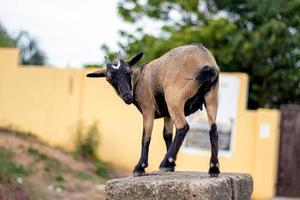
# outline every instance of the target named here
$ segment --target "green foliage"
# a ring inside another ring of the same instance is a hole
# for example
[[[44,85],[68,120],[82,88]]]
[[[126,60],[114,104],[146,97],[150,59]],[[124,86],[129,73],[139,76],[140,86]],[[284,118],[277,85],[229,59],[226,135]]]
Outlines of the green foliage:
[[[108,46],[104,44],[101,46],[101,49],[105,54],[108,59],[112,61],[117,58],[119,54],[118,52],[114,52],[110,51]],[[105,64],[104,62],[103,65]]]
[[[188,0],[184,1],[176,0],[119,0],[118,11],[123,20],[130,23],[142,23],[145,18],[162,24],[161,29],[154,35],[145,32],[143,27],[139,27],[133,32],[120,31],[121,40],[118,46],[131,57],[142,50],[146,53],[142,61],[146,63],[160,56],[170,49],[181,45],[200,42],[210,49],[215,56],[222,71],[233,72],[245,72],[249,74],[250,80],[248,107],[252,109],[260,107],[278,107],[282,104],[289,103],[300,103],[300,11],[300,0],[283,1],[274,0],[214,0]],[[106,45],[104,51],[108,55],[115,54]]]
[[[100,48],[102,52],[106,55],[105,57],[106,57],[111,61],[113,62],[115,59],[119,57],[119,52],[117,52],[111,51],[107,45],[103,44]],[[84,67],[85,68],[101,68],[105,66],[106,66],[105,59],[106,58],[104,58],[102,62],[100,63],[85,64]]]
[[[109,174],[107,170],[107,166],[102,163],[104,162],[100,162],[99,160],[94,163],[95,167],[95,173],[99,176],[105,178],[109,178]]]
[[[0,47],[16,47],[17,42],[16,39],[15,39],[11,37],[10,36],[2,25],[0,23]]]
[[[8,34],[5,28],[0,24],[0,47],[16,47],[20,48],[21,52],[21,63],[24,65],[41,65],[45,64],[46,57],[44,52],[40,49],[36,40],[30,36],[28,32],[22,31],[20,32],[17,37],[14,37]]]
[[[277,0],[273,1],[268,0],[258,1],[259,0],[245,2],[222,0],[224,1],[215,1],[216,10],[222,10],[230,13],[233,19],[231,19],[236,25],[238,30],[233,39],[233,43],[232,48],[237,56],[223,68],[228,71],[238,71],[247,72],[250,76],[250,83],[249,104],[250,108],[256,108],[260,106],[269,107],[278,107],[283,103],[300,103],[300,51],[299,47],[300,43],[300,14],[298,11],[300,4],[300,0],[292,0],[285,2]],[[230,65],[236,67],[226,67]],[[240,36],[240,40],[236,39]]]
[[[105,65],[103,64],[86,64],[82,67],[87,68],[101,68]]]
[[[105,179],[109,178],[109,174],[107,168],[108,166],[102,162],[97,154],[97,150],[99,146],[100,140],[100,135],[98,127],[98,122],[96,121],[92,122],[86,129],[81,121],[76,124],[77,125],[75,133],[75,150],[74,154],[75,158],[79,159],[86,160],[86,159],[92,161],[95,168],[95,173],[99,176]],[[87,174],[77,174],[77,177],[85,178],[89,178],[85,175]]]
[[[97,159],[97,150],[99,143],[99,132],[96,120],[86,130],[83,126],[82,122],[79,122],[76,129],[75,136],[75,157],[79,159],[88,159],[93,160]]]
[[[37,41],[33,38],[26,32],[22,31],[23,32],[20,32],[17,38],[17,45],[19,49],[20,47],[22,58],[22,64],[25,65],[41,65],[45,64],[46,57],[44,53],[39,47]]]
[[[149,0],[143,1],[145,0],[136,1],[138,0],[120,0],[118,5],[118,9],[119,13],[124,20],[128,22],[136,22],[146,16],[155,20],[159,20],[173,25],[180,24],[187,24],[191,25],[198,24],[201,19],[204,19],[204,13],[199,11],[199,6],[201,2],[200,0],[187,0],[183,1],[179,0]]]

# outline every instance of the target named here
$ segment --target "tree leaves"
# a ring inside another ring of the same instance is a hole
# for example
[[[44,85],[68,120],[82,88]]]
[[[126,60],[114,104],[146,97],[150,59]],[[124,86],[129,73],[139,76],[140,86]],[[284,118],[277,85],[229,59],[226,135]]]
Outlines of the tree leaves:
[[[30,36],[27,32],[23,31],[20,32],[16,38],[13,37],[8,34],[4,27],[0,25],[0,47],[16,47],[20,48],[21,52],[21,63],[24,65],[41,65],[45,64],[46,57],[44,52],[40,49],[36,40]]]
[[[121,32],[122,39],[119,45],[129,57],[142,50],[146,53],[143,61],[148,62],[160,56],[170,49],[182,45],[198,42],[202,43],[213,52],[222,71],[235,72],[244,72],[248,73],[250,80],[248,107],[252,109],[260,107],[278,107],[282,104],[289,103],[300,103],[300,8],[300,0],[291,0],[287,1],[275,0],[190,0],[183,1],[176,0],[120,0],[118,6],[119,15],[127,22],[135,23],[141,19],[146,18],[164,23],[162,27],[155,36],[142,30],[132,33]]]

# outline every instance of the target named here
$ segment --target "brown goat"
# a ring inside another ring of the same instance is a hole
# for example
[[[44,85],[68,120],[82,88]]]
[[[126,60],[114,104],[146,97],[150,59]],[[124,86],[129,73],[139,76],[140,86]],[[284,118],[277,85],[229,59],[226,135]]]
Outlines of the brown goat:
[[[172,49],[161,57],[139,68],[132,68],[132,66],[140,60],[143,55],[143,52],[137,55],[127,62],[120,58],[116,64],[107,61],[107,69],[97,71],[86,75],[89,77],[106,77],[107,81],[111,84],[121,98],[128,104],[133,103],[143,115],[143,125],[142,148],[140,160],[134,169],[134,175],[142,175],[148,165],[148,153],[151,137],[154,119],[164,117],[164,126],[163,137],[166,144],[167,152],[160,165],[160,171],[174,171],[177,154],[182,143],[189,128],[185,117],[202,108],[203,103],[206,108],[210,127],[211,157],[209,167],[209,174],[212,176],[218,176],[220,172],[218,158],[218,136],[216,122],[218,103],[219,69],[217,64],[212,54],[202,44],[192,44]],[[173,142],[173,123],[176,127],[176,134]]]

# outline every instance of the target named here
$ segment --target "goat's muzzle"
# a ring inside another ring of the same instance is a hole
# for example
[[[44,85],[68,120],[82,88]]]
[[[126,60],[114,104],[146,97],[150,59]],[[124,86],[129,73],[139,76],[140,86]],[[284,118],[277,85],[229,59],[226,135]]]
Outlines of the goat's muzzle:
[[[127,93],[128,94],[124,94],[122,97],[126,104],[131,104],[133,102],[133,98],[132,95]]]

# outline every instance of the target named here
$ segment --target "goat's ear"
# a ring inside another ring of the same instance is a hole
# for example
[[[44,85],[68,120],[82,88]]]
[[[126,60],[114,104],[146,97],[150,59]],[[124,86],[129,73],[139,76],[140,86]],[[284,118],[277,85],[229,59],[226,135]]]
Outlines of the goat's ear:
[[[127,63],[129,66],[133,66],[135,64],[142,58],[143,54],[143,52],[142,52],[138,54],[134,56],[134,57],[127,61]]]
[[[103,70],[98,70],[94,72],[88,74],[85,76],[93,78],[106,77],[106,74],[107,70],[105,69],[101,69]]]

